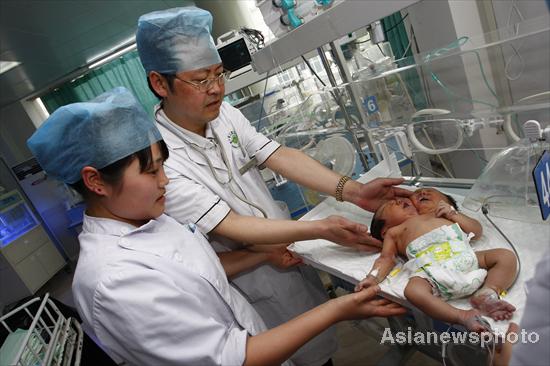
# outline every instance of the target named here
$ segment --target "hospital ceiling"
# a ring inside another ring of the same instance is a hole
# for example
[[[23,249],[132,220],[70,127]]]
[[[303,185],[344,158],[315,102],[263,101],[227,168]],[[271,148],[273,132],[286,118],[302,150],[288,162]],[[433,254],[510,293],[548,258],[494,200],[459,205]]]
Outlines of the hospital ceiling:
[[[0,75],[0,108],[45,91],[50,86],[87,70],[86,65],[90,59],[102,54],[132,37],[135,32],[138,17],[146,12],[186,5],[193,1],[175,0],[0,0],[0,61],[18,61],[20,65]],[[199,7],[202,1],[195,1]]]

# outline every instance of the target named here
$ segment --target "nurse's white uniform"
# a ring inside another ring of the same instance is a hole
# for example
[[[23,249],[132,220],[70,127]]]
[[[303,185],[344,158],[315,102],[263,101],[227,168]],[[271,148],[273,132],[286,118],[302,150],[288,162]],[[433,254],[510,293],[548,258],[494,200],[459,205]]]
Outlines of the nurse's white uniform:
[[[87,326],[115,360],[140,365],[241,365],[245,360],[247,334],[254,335],[266,329],[257,313],[238,292],[228,284],[225,274],[217,256],[203,235],[193,226],[183,226],[168,216],[163,215],[138,228],[120,221],[84,216],[83,231],[79,236],[80,254],[73,282],[73,294],[78,311]]]
[[[190,132],[172,123],[158,106],[155,111],[157,125],[170,151],[170,155],[165,164],[165,171],[170,180],[167,189],[166,213],[180,222],[194,222],[204,233],[208,233],[222,221],[231,209],[241,215],[263,216],[259,211],[237,198],[228,188],[229,172],[231,168],[233,189],[246,199],[261,207],[267,214],[269,218],[288,219],[288,215],[275,202],[262,178],[258,168],[281,145],[257,132],[240,111],[223,101],[218,117],[207,125],[205,137]],[[287,270],[281,270],[265,264],[231,279],[244,294],[261,316],[269,328],[279,325],[326,301],[328,297],[317,274],[312,268],[304,266]],[[337,348],[334,329],[330,328],[301,348],[291,359],[298,365],[320,365],[327,361]],[[211,234],[211,242],[217,252],[242,248],[242,244]],[[258,164],[242,175],[238,170],[247,163],[254,155]],[[219,179],[215,179],[203,153],[208,157]],[[220,147],[224,150],[229,167],[223,161]]]

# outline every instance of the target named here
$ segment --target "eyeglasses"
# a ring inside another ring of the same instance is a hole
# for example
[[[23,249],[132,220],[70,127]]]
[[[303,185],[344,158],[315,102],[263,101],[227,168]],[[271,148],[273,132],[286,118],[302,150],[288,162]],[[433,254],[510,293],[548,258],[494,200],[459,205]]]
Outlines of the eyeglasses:
[[[186,80],[180,78],[176,75],[173,76],[181,81],[191,85],[201,92],[207,92],[212,89],[216,81],[220,86],[225,84],[225,82],[229,77],[231,73],[230,71],[224,71],[216,77],[208,79],[205,79],[199,82],[194,82]]]

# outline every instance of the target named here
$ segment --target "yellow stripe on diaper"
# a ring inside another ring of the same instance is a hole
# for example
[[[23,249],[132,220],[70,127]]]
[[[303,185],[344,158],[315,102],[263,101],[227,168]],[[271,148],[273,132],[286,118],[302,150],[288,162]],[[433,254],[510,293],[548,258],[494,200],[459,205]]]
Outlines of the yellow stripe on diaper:
[[[449,242],[445,242],[440,244],[434,244],[430,246],[424,250],[419,252],[415,257],[419,258],[427,254],[431,254],[431,257],[436,261],[441,261],[446,260],[452,257],[453,253],[452,252],[451,246]]]
[[[401,271],[401,268],[397,268],[393,269],[390,273],[389,276],[394,277]]]

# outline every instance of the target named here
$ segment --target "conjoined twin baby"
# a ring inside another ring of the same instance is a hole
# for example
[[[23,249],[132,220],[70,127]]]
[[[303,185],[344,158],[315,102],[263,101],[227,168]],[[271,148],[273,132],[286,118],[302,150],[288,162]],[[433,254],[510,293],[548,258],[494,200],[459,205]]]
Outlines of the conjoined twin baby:
[[[480,332],[489,330],[480,316],[485,315],[495,320],[506,320],[512,317],[515,307],[500,298],[515,280],[517,264],[515,254],[505,249],[493,249],[474,252],[468,243],[481,237],[482,227],[478,221],[457,211],[456,203],[453,198],[433,189],[418,189],[410,198],[400,198],[386,202],[376,211],[371,226],[371,234],[384,242],[380,257],[375,262],[367,277],[357,285],[356,291],[378,283],[385,279],[395,265],[395,256],[399,254],[408,257],[408,262],[402,267],[412,274],[405,289],[404,294],[408,301],[431,317],[454,324],[461,324],[471,331]],[[446,300],[461,298],[474,294],[469,300],[473,308],[469,310],[458,309],[448,304]]]

